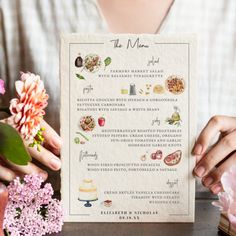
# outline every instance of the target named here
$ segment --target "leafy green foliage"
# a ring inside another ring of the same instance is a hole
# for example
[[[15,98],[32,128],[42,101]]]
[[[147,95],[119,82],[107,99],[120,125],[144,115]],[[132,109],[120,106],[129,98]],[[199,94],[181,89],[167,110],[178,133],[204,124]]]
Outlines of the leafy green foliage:
[[[0,122],[0,156],[1,156],[6,159],[15,164],[20,165],[27,165],[30,160],[31,162],[31,157],[27,151],[20,135],[14,128],[7,124],[3,123]]]

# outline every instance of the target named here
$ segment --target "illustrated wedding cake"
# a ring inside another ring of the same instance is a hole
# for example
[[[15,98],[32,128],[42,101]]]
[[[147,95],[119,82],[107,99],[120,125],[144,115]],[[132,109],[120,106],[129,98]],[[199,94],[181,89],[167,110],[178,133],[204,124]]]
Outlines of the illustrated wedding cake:
[[[93,182],[93,180],[89,179],[84,179],[80,187],[79,188],[79,200],[86,201],[93,201],[98,199],[97,194],[97,189]]]

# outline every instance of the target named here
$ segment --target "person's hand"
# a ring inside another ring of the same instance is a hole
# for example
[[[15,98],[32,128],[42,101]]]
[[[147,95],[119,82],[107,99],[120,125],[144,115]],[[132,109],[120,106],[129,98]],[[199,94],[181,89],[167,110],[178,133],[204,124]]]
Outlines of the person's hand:
[[[59,135],[43,120],[40,126],[45,128],[43,135],[45,139],[43,146],[40,146],[40,151],[38,151],[36,146],[32,148],[33,147],[28,147],[29,143],[25,142],[25,146],[32,157],[46,166],[55,171],[61,169],[61,162],[59,158],[62,141]],[[0,179],[7,181],[11,181],[17,176],[21,176],[25,174],[38,174],[42,176],[46,180],[48,175],[46,171],[43,170],[34,164],[33,163],[29,163],[25,166],[16,165],[6,161],[1,158],[0,161]]]
[[[213,116],[209,121],[205,127],[200,134],[195,144],[193,149],[193,153],[197,158],[197,163],[194,169],[194,174],[198,177],[202,178],[202,182],[204,186],[210,189],[212,193],[217,194],[223,190],[220,180],[223,173],[231,167],[231,166],[236,165],[236,117],[218,116]],[[219,139],[214,145],[210,147],[211,140],[219,133]]]

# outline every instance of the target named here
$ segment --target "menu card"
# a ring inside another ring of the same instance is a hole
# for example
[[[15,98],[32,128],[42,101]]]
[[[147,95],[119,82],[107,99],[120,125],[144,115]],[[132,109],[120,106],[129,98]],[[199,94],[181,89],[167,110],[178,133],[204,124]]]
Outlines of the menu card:
[[[196,41],[194,35],[104,34],[71,34],[62,36],[61,43],[61,135],[63,139],[62,158],[62,197],[65,221],[86,222],[194,222],[194,212],[195,186],[192,172],[195,162],[191,154],[195,133],[196,107],[195,103],[196,61]]]

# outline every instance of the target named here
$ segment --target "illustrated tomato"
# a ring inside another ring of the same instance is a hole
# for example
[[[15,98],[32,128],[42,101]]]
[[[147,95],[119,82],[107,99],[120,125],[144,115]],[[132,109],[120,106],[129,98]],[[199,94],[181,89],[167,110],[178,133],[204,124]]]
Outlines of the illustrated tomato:
[[[103,127],[105,124],[105,118],[104,117],[100,117],[99,119],[98,117],[98,122],[99,126]]]
[[[158,159],[157,158],[157,157],[156,153],[152,153],[151,155],[151,159],[154,160]]]
[[[163,158],[162,157],[163,154],[161,150],[157,150],[156,153],[157,160],[158,158],[159,160]]]

